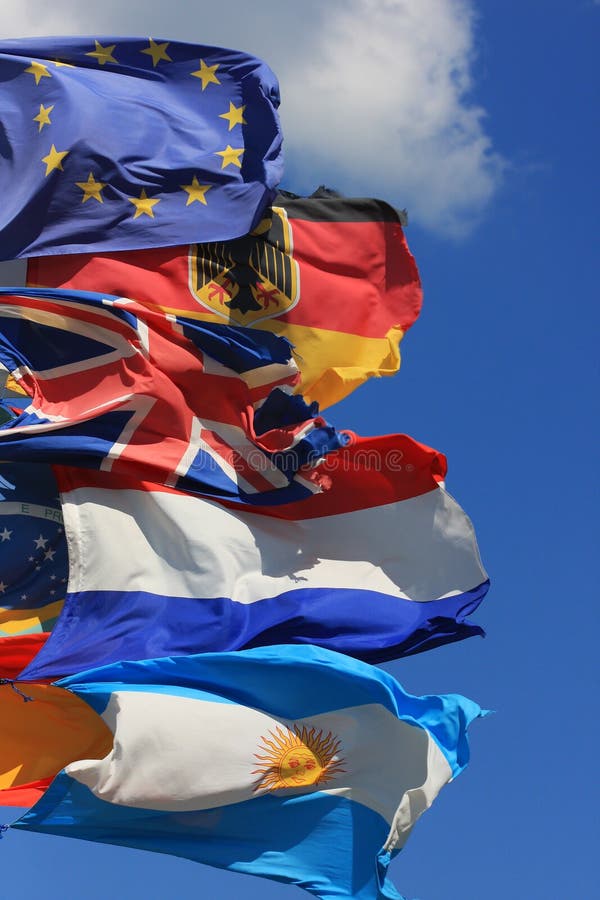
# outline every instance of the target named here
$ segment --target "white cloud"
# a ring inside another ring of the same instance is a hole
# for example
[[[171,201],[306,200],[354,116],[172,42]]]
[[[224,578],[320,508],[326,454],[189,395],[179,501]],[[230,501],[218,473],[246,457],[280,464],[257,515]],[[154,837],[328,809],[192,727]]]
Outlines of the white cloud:
[[[155,6],[141,0],[105,0],[93,8],[75,0],[28,0],[4,0],[0,13],[0,31],[5,37],[48,34],[148,34],[240,48],[260,54],[280,76],[287,166],[286,188],[307,190],[323,182],[348,194],[379,196],[395,204],[408,207],[412,220],[441,233],[459,234],[469,229],[482,213],[500,182],[503,164],[485,131],[485,112],[468,98],[473,87],[471,65],[475,47],[473,4],[468,0],[341,0],[290,2],[232,0],[224,6],[205,3],[188,6],[187,0],[175,0]]]
[[[437,230],[457,232],[466,228],[478,217],[498,185],[502,164],[483,128],[484,111],[467,101],[471,84],[470,65],[473,52],[473,24],[470,6],[460,0],[355,0],[333,8],[297,78],[286,78],[284,122],[288,143],[292,145],[294,158],[301,154],[312,161],[319,178],[342,187],[360,188],[408,206],[412,218]]]

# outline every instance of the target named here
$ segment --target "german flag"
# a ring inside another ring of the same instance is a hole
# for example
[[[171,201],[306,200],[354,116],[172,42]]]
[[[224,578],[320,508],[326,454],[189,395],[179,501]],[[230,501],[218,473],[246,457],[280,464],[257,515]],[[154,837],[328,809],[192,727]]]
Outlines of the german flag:
[[[400,366],[399,342],[419,314],[422,298],[419,275],[403,233],[401,214],[384,202],[373,199],[344,199],[323,188],[307,199],[282,192],[254,232],[233,241],[91,255],[85,254],[50,256],[29,259],[28,285],[99,291],[124,296],[165,312],[225,324],[269,330],[287,338],[292,343],[303,378],[297,390],[324,408],[342,399],[369,377],[395,374]]]

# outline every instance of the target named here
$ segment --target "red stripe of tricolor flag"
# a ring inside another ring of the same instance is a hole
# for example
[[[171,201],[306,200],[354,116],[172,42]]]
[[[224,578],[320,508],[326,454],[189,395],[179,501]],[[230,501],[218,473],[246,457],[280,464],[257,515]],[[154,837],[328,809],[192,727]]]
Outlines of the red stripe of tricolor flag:
[[[329,489],[298,502],[271,507],[257,507],[252,509],[252,513],[291,520],[300,520],[351,512],[412,498],[436,489],[446,476],[447,467],[445,455],[404,435],[392,434],[375,437],[352,436],[349,445],[329,455],[328,459],[314,470],[317,479],[327,479]],[[64,491],[86,486],[120,489],[145,489],[157,492],[172,490],[167,486],[144,482],[125,476],[106,475],[101,472],[56,466],[57,478]],[[223,505],[237,507],[222,500]]]

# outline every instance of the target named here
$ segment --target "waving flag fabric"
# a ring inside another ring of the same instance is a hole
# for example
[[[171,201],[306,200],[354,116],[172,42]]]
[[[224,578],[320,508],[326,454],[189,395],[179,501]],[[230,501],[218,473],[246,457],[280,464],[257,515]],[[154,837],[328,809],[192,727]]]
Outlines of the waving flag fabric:
[[[0,807],[19,807],[23,808],[32,806],[41,798],[51,783],[53,779],[49,776],[48,778],[40,779],[15,787],[11,787],[0,789]]]
[[[324,408],[347,395],[370,376],[396,373],[400,364],[398,342],[420,313],[422,294],[418,272],[403,233],[399,214],[385,202],[369,199],[345,199],[321,190],[308,199],[282,193],[254,232],[235,241],[97,255],[97,248],[90,248],[91,255],[56,256],[29,260],[28,275],[29,284],[87,290],[104,290],[112,294],[133,294],[139,302],[169,313],[205,320],[268,330],[291,340],[303,378],[299,390]]]
[[[46,641],[48,634],[44,632],[6,637],[0,637],[0,679],[15,679],[33,658]]]
[[[67,766],[36,806],[12,827],[170,853],[219,867],[296,884],[318,897],[395,898],[399,896],[385,875],[390,860],[403,846],[417,818],[429,807],[444,784],[459,774],[468,761],[467,725],[482,712],[476,704],[458,695],[415,697],[407,694],[391,676],[364,663],[312,647],[279,646],[242,652],[119,663],[58,682],[97,711],[114,734],[113,750],[101,759],[84,758]]]
[[[280,643],[312,643],[375,662],[424,650],[483,632],[467,618],[484,597],[488,586],[469,519],[437,481],[445,471],[444,457],[404,436],[360,440],[336,454],[320,470],[330,473],[331,489],[296,504],[241,510],[153,485],[81,470],[57,469],[70,552],[70,573],[65,610],[44,648],[24,673],[32,679],[56,677],[124,659],[141,659],[155,655],[175,655]]]
[[[50,467],[44,464],[19,463],[0,463],[0,637],[51,630],[61,609],[66,590],[68,571],[67,547],[63,527],[61,507],[56,481]]]
[[[266,205],[273,199],[282,171],[281,133],[277,112],[279,93],[276,77],[265,63],[248,54],[220,48],[143,38],[91,37],[59,37],[0,41],[0,76],[3,86],[0,122],[4,145],[0,160],[0,258],[7,259],[37,254],[127,249],[236,238],[256,226]]]
[[[109,751],[112,741],[108,728],[86,703],[68,691],[46,684],[4,683],[0,678],[0,719],[2,726],[0,745],[0,805],[27,805],[35,801],[51,780],[68,763],[81,758],[102,756]]]
[[[118,473],[130,473],[162,483],[244,502],[281,502],[306,496],[319,488],[309,467],[343,443],[343,438],[298,397],[287,393],[297,380],[297,369],[290,357],[289,343],[271,334],[189,320],[151,311],[130,300],[92,293],[25,289],[16,294],[9,289],[0,289],[0,359],[33,399],[22,415],[0,427],[0,458],[87,466]]]

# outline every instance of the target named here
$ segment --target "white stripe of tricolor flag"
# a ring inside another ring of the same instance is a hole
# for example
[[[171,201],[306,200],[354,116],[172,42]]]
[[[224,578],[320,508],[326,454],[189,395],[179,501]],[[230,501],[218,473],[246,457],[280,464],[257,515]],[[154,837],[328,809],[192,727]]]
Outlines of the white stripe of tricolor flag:
[[[471,591],[486,580],[471,522],[451,496],[439,488],[412,498],[349,512],[302,519],[302,503],[298,504],[298,518],[288,521],[237,509],[178,491],[78,487],[62,494],[64,520],[70,541],[70,565],[69,592],[99,591],[136,592],[194,599],[227,598],[234,602],[248,604],[303,589],[328,591],[334,589],[375,592],[392,597],[423,603]],[[84,539],[87,534],[96,535],[92,546]],[[181,543],[194,549],[182,556]],[[160,547],[156,546],[156,533],[161,533]]]

